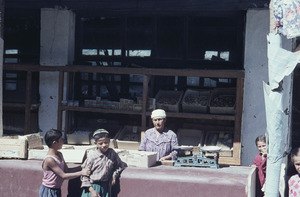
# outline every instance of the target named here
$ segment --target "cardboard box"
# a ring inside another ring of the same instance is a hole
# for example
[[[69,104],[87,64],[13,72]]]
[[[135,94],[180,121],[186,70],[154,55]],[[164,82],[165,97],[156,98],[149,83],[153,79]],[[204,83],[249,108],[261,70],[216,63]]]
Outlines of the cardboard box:
[[[169,112],[180,112],[180,105],[179,105],[183,96],[183,91],[166,91],[160,90],[157,94],[155,98],[156,100],[156,108],[158,109],[162,109]]]
[[[132,150],[122,150],[120,149],[117,151],[120,158],[123,162],[127,163],[128,166],[135,167],[148,168],[156,164],[157,154],[156,152],[151,152]]]
[[[39,133],[35,133],[26,135],[25,136],[27,140],[28,145],[28,149],[43,149],[43,137],[39,135],[41,134]]]
[[[71,134],[66,134],[67,138],[67,142],[68,144],[79,145],[88,145],[92,143],[90,141],[91,137],[91,132],[89,131],[76,131]]]
[[[134,150],[138,150],[138,149],[140,145],[140,134],[141,130],[140,127],[136,126],[133,126],[127,125],[117,133],[115,137],[116,141],[116,147],[119,149]]]
[[[203,130],[189,129],[178,129],[177,135],[178,139],[180,145],[185,146],[203,146],[204,140],[204,132]]]
[[[154,98],[147,98],[147,102],[146,107],[147,111],[151,111],[155,109],[156,107],[156,99]],[[143,98],[141,97],[137,97],[137,104],[141,104],[142,106],[143,102]]]
[[[85,146],[73,146],[63,145],[63,148],[59,150],[63,155],[66,163],[82,163],[83,161],[84,155],[87,153],[85,152],[94,149],[95,149],[96,146],[95,145]],[[31,160],[43,160],[47,154],[47,153],[49,149],[47,146],[44,146],[44,149],[40,150],[36,149],[32,149],[28,151],[28,159]]]
[[[183,112],[202,113],[207,113],[208,111],[208,107],[210,100],[210,91],[204,90],[195,90],[187,89],[184,95],[181,103]]]
[[[133,104],[133,111],[140,112],[142,112],[142,105],[140,104]]]
[[[127,99],[121,98],[119,104],[119,109],[121,110],[125,110],[132,111],[133,109],[133,105],[134,101],[131,99]]]

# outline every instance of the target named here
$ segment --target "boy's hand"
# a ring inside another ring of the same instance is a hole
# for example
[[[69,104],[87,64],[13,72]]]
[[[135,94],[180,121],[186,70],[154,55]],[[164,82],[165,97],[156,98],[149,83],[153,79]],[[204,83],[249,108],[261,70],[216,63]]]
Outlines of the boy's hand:
[[[111,185],[115,185],[116,181],[116,179],[114,177],[111,182]]]
[[[99,193],[94,190],[94,189],[90,189],[91,197],[102,197],[98,194]]]
[[[83,169],[81,170],[82,176],[89,176],[91,171],[88,169]]]
[[[94,190],[95,191],[91,192],[91,197],[102,197]]]

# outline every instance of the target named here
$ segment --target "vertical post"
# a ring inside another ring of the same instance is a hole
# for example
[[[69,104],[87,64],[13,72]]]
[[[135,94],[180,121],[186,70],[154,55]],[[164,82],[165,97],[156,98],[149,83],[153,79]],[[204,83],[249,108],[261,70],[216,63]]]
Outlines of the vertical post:
[[[59,76],[58,93],[58,106],[57,104],[58,108],[57,123],[57,128],[58,130],[62,130],[62,117],[61,102],[63,98],[63,91],[64,73],[63,71],[59,71]]]
[[[147,120],[146,114],[147,108],[148,92],[148,88],[149,76],[145,75],[144,74],[143,83],[143,91],[142,112],[142,125],[141,138],[141,140],[143,136],[146,128],[146,118]]]
[[[30,133],[31,125],[31,98],[32,88],[31,90],[32,84],[32,73],[31,71],[27,71],[26,80],[26,93],[25,110],[25,120],[24,133],[25,135]]]
[[[276,100],[281,100],[284,94],[283,92],[288,90],[279,90],[280,94],[274,94],[276,91],[270,88],[269,93],[264,87],[265,95],[266,116],[267,124],[267,133],[266,135],[268,143],[267,167],[265,187],[265,197],[279,197],[279,189],[280,175],[282,160],[282,153],[283,155],[282,147],[284,135],[282,134],[284,133],[285,119],[282,111],[276,107],[274,107],[278,104],[273,102],[275,101],[274,97],[276,97]],[[275,35],[275,20],[274,13],[273,0],[271,0],[269,5],[270,17],[270,27],[269,25],[270,32],[269,37],[272,37],[271,44],[276,47],[281,48],[281,35]],[[272,69],[270,59],[268,56],[269,81],[273,80],[270,73],[277,71]],[[271,98],[271,94],[274,95],[272,100]]]
[[[41,24],[40,43],[40,66],[64,66],[72,64],[74,59],[75,35],[75,13],[70,10],[58,8],[41,8]],[[50,71],[44,72],[44,71],[40,73],[40,82],[39,87],[41,100],[41,104],[39,110],[39,118],[40,130],[43,132],[42,135],[51,128],[63,128],[63,123],[62,118],[63,114],[59,111],[61,103],[62,95],[58,101],[58,89],[66,85],[63,83],[59,84],[59,78],[62,73],[58,73],[57,71]]]
[[[236,110],[235,115],[234,132],[234,136],[233,151],[233,158],[240,163],[239,164],[240,166],[241,147],[241,126],[242,116],[241,116],[243,109],[243,104],[244,86],[244,76],[242,77],[237,78],[236,97]]]
[[[4,48],[3,33],[3,29],[4,11],[4,0],[0,0],[0,137],[3,136],[3,88],[2,90],[3,84],[3,54]]]

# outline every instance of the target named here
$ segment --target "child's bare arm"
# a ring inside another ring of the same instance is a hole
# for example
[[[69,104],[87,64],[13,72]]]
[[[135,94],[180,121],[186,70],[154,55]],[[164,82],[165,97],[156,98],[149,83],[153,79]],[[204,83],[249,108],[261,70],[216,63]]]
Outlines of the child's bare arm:
[[[56,160],[55,162],[53,158],[47,158],[46,157],[45,164],[47,167],[47,169],[52,170],[55,174],[64,179],[72,179],[81,176],[88,176],[90,173],[90,171],[86,169],[81,170],[81,171],[70,173],[66,173],[57,165]]]
[[[65,168],[64,169],[65,173],[71,173],[80,171],[84,168],[83,167],[82,165],[71,167],[69,167],[65,162]]]

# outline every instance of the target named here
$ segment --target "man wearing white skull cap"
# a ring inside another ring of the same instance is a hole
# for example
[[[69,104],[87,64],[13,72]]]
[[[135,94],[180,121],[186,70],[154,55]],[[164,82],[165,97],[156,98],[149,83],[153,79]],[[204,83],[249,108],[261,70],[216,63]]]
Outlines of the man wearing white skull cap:
[[[161,109],[157,109],[153,111],[152,110],[151,117],[154,127],[147,130],[144,135],[140,145],[139,150],[153,152],[157,152],[157,161],[160,161],[172,159],[170,154],[173,149],[174,146],[178,146],[178,142],[177,135],[171,130],[170,130],[165,127],[166,119],[166,112]]]

